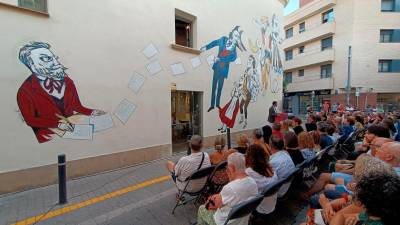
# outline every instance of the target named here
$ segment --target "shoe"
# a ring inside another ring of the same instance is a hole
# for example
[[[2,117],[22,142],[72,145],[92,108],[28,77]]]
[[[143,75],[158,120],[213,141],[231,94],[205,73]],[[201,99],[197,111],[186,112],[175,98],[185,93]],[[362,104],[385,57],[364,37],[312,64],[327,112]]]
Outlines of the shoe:
[[[218,104],[217,108],[220,110],[221,110],[221,108]]]
[[[242,114],[240,118],[239,124],[243,123],[244,119]]]
[[[247,126],[247,121],[244,121],[243,129],[245,129]]]
[[[206,111],[208,112],[212,111],[214,108],[215,107],[211,107]]]

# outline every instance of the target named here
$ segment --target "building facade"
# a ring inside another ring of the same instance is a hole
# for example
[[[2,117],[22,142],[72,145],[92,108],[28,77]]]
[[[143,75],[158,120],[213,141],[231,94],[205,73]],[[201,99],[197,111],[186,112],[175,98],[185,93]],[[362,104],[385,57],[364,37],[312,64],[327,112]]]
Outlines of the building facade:
[[[204,136],[204,147],[212,146],[215,137],[221,135],[230,127],[233,140],[237,132],[248,132],[266,124],[268,107],[276,99],[281,105],[283,71],[283,52],[281,47],[283,36],[283,10],[287,0],[267,0],[233,1],[163,0],[146,1],[138,0],[118,0],[90,1],[68,0],[49,1],[43,0],[0,0],[0,57],[3,61],[0,70],[1,101],[3,105],[0,122],[4,128],[1,135],[0,180],[0,194],[52,183],[57,179],[57,156],[64,153],[67,158],[67,173],[70,178],[128,166],[169,156],[174,152],[187,149],[186,140],[190,135],[197,134]]]
[[[350,93],[350,104],[361,109],[369,106],[382,108],[386,110],[399,109],[400,101],[400,0],[315,0],[313,1],[301,1],[300,8],[285,17],[285,39],[283,44],[285,53],[285,79],[284,83],[285,91],[284,104],[285,109],[297,114],[304,114],[307,105],[311,105],[318,110],[324,101],[328,101],[332,104],[338,102],[347,104],[347,89]],[[348,90],[348,80],[350,81]]]

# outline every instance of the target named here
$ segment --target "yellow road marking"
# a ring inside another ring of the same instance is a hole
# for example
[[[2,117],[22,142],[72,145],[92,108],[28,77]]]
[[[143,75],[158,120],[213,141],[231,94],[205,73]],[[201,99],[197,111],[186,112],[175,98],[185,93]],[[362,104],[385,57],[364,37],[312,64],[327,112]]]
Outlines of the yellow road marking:
[[[55,210],[51,211],[46,214],[42,214],[23,220],[17,222],[10,225],[30,225],[36,223],[36,222],[46,220],[58,216],[74,211],[87,206],[113,198],[142,188],[155,184],[168,180],[172,177],[168,175],[149,180],[132,186],[131,186],[112,192],[106,194],[101,196],[95,197],[85,201],[71,205]]]

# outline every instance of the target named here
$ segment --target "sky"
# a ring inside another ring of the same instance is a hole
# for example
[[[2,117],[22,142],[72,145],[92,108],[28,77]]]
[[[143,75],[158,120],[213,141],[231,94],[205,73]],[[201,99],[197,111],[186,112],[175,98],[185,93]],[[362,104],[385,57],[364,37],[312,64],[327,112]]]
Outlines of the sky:
[[[284,15],[288,15],[289,14],[295,10],[299,8],[299,0],[289,0],[289,2],[285,8],[284,11]]]

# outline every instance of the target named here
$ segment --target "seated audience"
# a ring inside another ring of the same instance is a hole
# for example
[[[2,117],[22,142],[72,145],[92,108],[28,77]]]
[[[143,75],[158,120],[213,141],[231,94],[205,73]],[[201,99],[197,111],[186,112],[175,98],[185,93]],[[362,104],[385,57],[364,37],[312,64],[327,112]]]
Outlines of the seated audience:
[[[240,134],[236,136],[236,139],[237,147],[234,148],[234,150],[235,150],[242,154],[246,154],[247,149],[250,143],[246,134]]]
[[[203,146],[202,141],[202,137],[198,135],[193,135],[190,140],[189,144],[191,149],[191,154],[187,156],[180,158],[176,164],[170,161],[167,162],[167,168],[169,172],[171,172],[172,177],[177,186],[178,190],[183,190],[187,184],[186,179],[195,172],[200,169],[207,167],[211,165],[209,155],[201,150]],[[191,181],[189,185],[186,190],[193,192],[197,191],[202,188],[206,180],[207,179],[200,179],[198,180]]]
[[[281,130],[280,130],[283,135],[284,135],[288,132],[292,130],[292,120],[287,119],[282,121],[281,122]]]
[[[268,144],[264,142],[263,135],[263,133],[261,129],[256,129],[254,130],[253,131],[253,144],[256,144],[261,146],[264,150],[268,156],[272,154],[271,153],[270,148]]]
[[[232,207],[257,195],[258,191],[257,183],[250,177],[246,173],[246,163],[243,154],[238,153],[234,153],[229,155],[227,160],[228,164],[228,174],[230,182],[226,185],[225,185],[220,193],[210,196],[205,204],[200,206],[198,210],[197,221],[197,225],[223,225],[227,218]]]
[[[305,159],[307,160],[312,158],[315,157],[316,153],[314,149],[315,147],[313,138],[311,134],[307,132],[303,131],[298,136],[299,148],[304,158]]]
[[[313,137],[314,143],[315,148],[313,148],[317,151],[321,150],[320,141],[320,135],[318,131],[315,130],[308,133]]]
[[[300,118],[296,117],[293,120],[293,127],[294,125],[293,129],[296,135],[298,135],[303,131],[304,131],[303,127],[301,126],[302,124],[302,120]]]
[[[376,157],[387,163],[392,166],[396,172],[400,177],[400,143],[398,142],[387,142],[382,144],[380,148],[376,150],[375,157]]]
[[[305,125],[307,132],[308,132],[312,131],[317,130],[316,120],[317,120],[316,116],[311,114],[312,115],[309,115],[307,119],[307,123]]]
[[[284,150],[284,143],[283,139],[278,136],[272,135],[270,142],[271,151],[272,155],[270,157],[270,162],[269,162],[279,179],[283,179],[287,177],[289,175],[290,171],[294,169],[296,167],[295,166],[289,154],[289,153]],[[290,187],[290,183],[287,184],[282,186],[279,191],[278,193],[278,197],[280,197],[284,195]]]
[[[301,151],[300,150],[298,144],[298,139],[295,133],[293,132],[289,132],[285,134],[284,139],[285,149],[289,154],[294,164],[297,165],[303,162],[304,160],[304,158]]]
[[[357,183],[355,189],[355,195],[357,203],[361,205],[359,213],[352,211],[348,213],[339,211],[329,222],[330,225],[350,225],[354,224],[361,225],[393,225],[398,224],[397,218],[400,213],[400,208],[398,204],[400,200],[400,179],[396,174],[388,172],[384,173],[372,171],[361,177],[361,178]]]
[[[268,125],[266,125],[262,127],[263,135],[264,144],[265,143],[269,143],[270,138],[272,134],[272,128]]]
[[[269,157],[261,146],[252,144],[249,148],[247,153],[245,157],[246,161],[246,174],[252,178],[256,181],[259,193],[262,194],[265,189],[267,185],[277,181],[278,179],[277,175],[273,172],[272,167],[268,164]],[[259,213],[266,214],[270,213],[274,211],[277,198],[277,194],[272,196],[264,199],[258,207],[257,210]]]
[[[281,138],[285,137],[284,136],[281,132],[281,124],[279,123],[274,123],[272,127],[272,135],[279,136]]]
[[[341,143],[343,143],[349,136],[354,130],[354,127],[355,121],[352,116],[348,116],[344,121],[342,126],[340,128],[340,132],[339,134],[341,135],[339,139],[337,140]]]
[[[324,149],[329,146],[335,143],[333,141],[328,135],[327,131],[328,127],[328,124],[325,122],[318,122],[317,127],[318,127],[318,131],[320,135],[320,145],[321,149]]]
[[[222,137],[216,137],[214,143],[214,150],[210,155],[210,161],[212,165],[216,165],[223,161],[227,161],[226,160],[228,156],[227,153],[227,151],[225,148],[225,139]]]
[[[225,139],[222,137],[218,137],[215,139],[214,146],[215,150],[210,154],[210,160],[212,165],[217,165],[222,162],[227,160],[227,157],[232,153],[236,151],[232,149],[230,150],[226,150],[225,147]],[[225,169],[221,170],[216,171],[212,179],[213,183],[217,185],[222,185],[228,183],[229,179]]]

